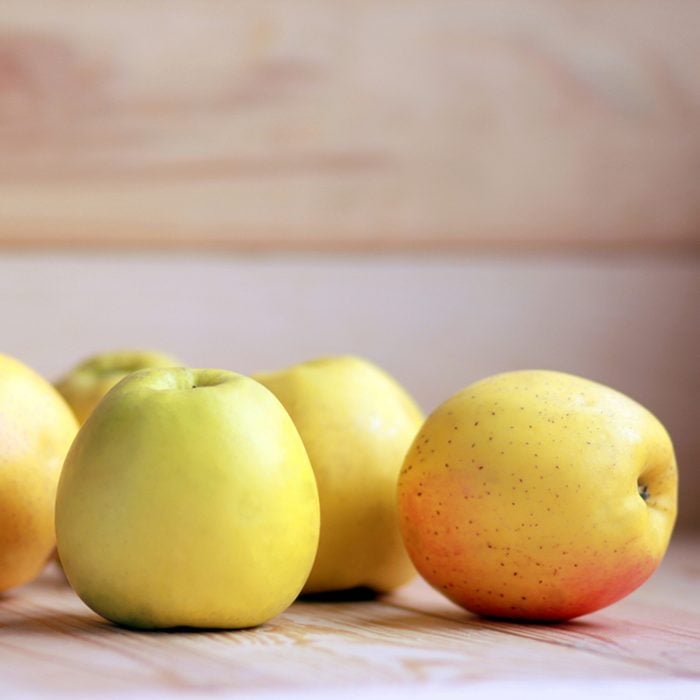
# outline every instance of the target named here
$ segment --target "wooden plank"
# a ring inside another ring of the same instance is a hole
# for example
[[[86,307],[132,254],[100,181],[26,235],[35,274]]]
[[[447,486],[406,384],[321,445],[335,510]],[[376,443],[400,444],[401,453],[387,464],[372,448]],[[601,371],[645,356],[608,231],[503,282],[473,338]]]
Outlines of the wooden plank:
[[[70,590],[57,569],[48,569],[41,579],[0,599],[0,682],[5,697],[28,694],[36,697],[80,689],[82,694],[204,692],[276,693],[279,698],[312,691],[328,693],[350,687],[359,694],[380,687],[410,691],[413,696],[433,697],[437,688],[472,690],[487,681],[508,681],[514,683],[612,681],[657,683],[681,678],[700,685],[700,629],[696,595],[700,571],[683,569],[684,562],[695,561],[700,550],[698,539],[674,542],[669,559],[647,586],[622,603],[577,621],[560,625],[519,625],[482,620],[457,609],[419,581],[382,600],[298,601],[284,614],[257,629],[231,632],[134,632],[111,625],[87,609]],[[653,614],[647,607],[649,595],[657,600]],[[685,593],[678,598],[679,584]]]
[[[115,0],[4,0],[0,14],[0,246],[172,246],[244,249],[403,250],[506,247],[697,249],[700,212],[700,62],[700,5],[694,0],[619,0],[526,0],[522,2],[426,0],[245,1],[232,3],[198,0],[123,2]]]

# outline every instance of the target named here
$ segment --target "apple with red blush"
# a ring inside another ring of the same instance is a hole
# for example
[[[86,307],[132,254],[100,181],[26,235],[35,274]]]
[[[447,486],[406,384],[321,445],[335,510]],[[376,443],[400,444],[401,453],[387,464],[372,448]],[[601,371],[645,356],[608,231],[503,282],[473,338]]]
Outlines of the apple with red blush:
[[[574,618],[610,605],[638,588],[656,570],[667,548],[676,517],[677,471],[672,442],[660,421],[639,403],[611,388],[580,377],[553,371],[528,370],[498,374],[470,385],[439,406],[426,420],[405,458],[398,484],[399,522],[408,552],[420,574],[434,587],[465,609],[484,616],[537,621],[556,621]]]

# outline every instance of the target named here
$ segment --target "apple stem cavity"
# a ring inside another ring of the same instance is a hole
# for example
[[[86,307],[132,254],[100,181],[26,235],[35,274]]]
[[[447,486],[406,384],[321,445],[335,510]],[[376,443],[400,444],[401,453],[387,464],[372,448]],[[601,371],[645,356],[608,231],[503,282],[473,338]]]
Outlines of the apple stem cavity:
[[[638,484],[638,491],[640,496],[645,502],[648,501],[648,500],[650,496],[649,491],[647,485],[639,483]]]

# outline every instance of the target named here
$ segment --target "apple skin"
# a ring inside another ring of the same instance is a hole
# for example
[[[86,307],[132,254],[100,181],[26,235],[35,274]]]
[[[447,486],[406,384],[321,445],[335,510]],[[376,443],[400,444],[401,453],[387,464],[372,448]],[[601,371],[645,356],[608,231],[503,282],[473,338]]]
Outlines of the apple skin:
[[[290,414],[305,444],[318,483],[321,511],[321,530],[317,558],[304,589],[304,593],[318,593],[364,587],[383,592],[396,588],[415,576],[415,570],[406,553],[398,526],[396,502],[396,480],[406,452],[423,421],[423,414],[405,390],[391,377],[377,366],[361,358],[350,356],[335,356],[308,361],[274,373],[256,375],[256,379],[273,391]]]
[[[273,394],[252,379],[224,370],[162,368],[137,371],[124,379],[106,395],[80,430],[67,457],[59,485],[56,506],[57,549],[70,584],[87,605],[109,620],[135,628],[239,628],[259,625],[283,611],[297,597],[312,566],[318,541],[319,507],[315,478],[302,442],[290,418]]]
[[[28,582],[38,575],[43,568],[55,544],[54,517],[55,494],[63,461],[78,429],[76,420],[67,404],[49,382],[24,364],[8,356],[0,354],[0,592]]]
[[[123,349],[98,353],[87,358],[74,367],[55,383],[55,387],[72,408],[80,424],[84,422],[97,404],[110,389],[131,372],[147,368],[183,366],[181,362],[169,355],[160,351]]]
[[[665,553],[676,518],[677,472],[672,442],[662,424],[641,405],[613,389],[576,376],[550,371],[526,370],[492,376],[467,387],[438,407],[428,418],[407,455],[399,478],[398,493],[401,529],[408,550],[420,574],[435,588],[466,609],[484,616],[541,621],[566,620],[598,610],[617,601],[641,585],[657,567]]]

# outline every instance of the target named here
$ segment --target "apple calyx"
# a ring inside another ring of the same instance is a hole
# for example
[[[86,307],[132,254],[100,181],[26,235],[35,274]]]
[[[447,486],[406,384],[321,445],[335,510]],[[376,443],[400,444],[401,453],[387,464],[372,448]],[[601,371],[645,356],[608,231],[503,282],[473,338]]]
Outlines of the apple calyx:
[[[649,500],[650,496],[649,490],[647,485],[640,482],[638,482],[638,490],[639,494],[643,501],[647,502]]]

